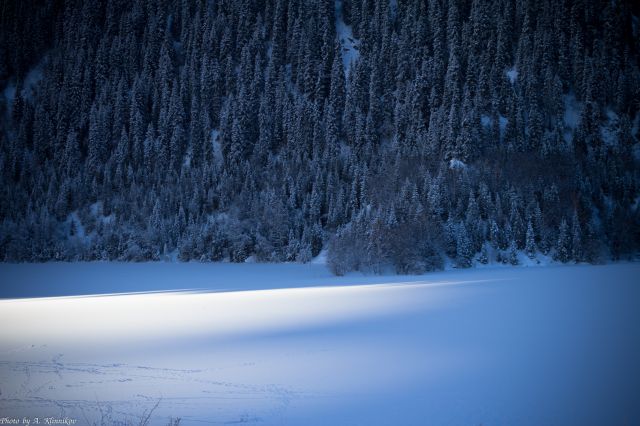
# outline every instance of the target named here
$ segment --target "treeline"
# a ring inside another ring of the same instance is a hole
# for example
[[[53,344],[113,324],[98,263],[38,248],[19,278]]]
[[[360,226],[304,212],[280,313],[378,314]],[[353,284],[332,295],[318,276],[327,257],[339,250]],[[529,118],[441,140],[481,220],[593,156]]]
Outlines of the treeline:
[[[633,255],[640,246],[640,196],[638,128],[640,124],[640,14],[631,1],[587,0],[342,0],[100,1],[3,1],[0,23],[0,259],[7,261],[85,260],[154,260],[177,253],[181,260],[308,261],[327,246],[333,271],[381,270],[390,266],[405,274],[440,268],[448,256],[461,268],[496,255],[505,262],[517,262],[517,252],[549,254],[559,261],[596,261]]]

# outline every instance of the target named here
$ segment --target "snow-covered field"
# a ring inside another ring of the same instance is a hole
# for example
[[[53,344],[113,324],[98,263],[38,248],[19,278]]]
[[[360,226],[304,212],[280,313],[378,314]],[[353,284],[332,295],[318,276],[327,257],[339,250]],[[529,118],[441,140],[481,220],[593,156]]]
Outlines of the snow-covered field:
[[[150,413],[150,424],[167,424],[170,417],[180,417],[183,425],[217,424],[312,425],[640,425],[640,264],[480,269],[444,272],[412,277],[353,275],[333,278],[323,265],[199,264],[54,264],[38,265],[0,264],[0,417],[49,417],[77,419],[77,424],[96,423],[137,424]]]

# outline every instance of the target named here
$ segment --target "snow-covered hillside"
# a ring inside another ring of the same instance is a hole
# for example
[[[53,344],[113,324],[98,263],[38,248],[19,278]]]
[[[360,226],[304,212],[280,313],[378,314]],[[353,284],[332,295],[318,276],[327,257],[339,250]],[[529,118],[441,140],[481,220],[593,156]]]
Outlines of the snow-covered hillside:
[[[170,417],[180,417],[183,425],[211,424],[458,425],[495,425],[638,424],[640,420],[640,365],[640,288],[637,284],[640,264],[530,268],[492,268],[446,272],[412,277],[351,275],[331,278],[322,265],[120,264],[83,264],[1,265],[0,336],[0,413],[4,416],[50,416],[76,418],[79,424],[105,421],[137,424],[151,412],[151,424],[166,424]],[[8,299],[21,296],[123,292],[127,288],[148,293],[93,296]],[[205,288],[214,291],[150,292],[178,288]],[[68,285],[60,294],[52,288],[64,282]],[[10,294],[9,288],[22,288],[27,294]],[[80,291],[81,282],[93,291]]]

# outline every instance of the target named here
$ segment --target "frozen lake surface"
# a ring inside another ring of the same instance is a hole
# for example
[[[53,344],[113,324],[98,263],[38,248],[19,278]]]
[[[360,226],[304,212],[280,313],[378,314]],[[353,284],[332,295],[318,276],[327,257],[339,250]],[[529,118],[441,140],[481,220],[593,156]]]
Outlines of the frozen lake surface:
[[[180,417],[183,425],[220,424],[292,425],[567,425],[640,424],[640,263],[593,266],[553,266],[534,268],[492,268],[444,272],[418,276],[331,276],[323,265],[53,263],[49,264],[0,264],[0,417],[69,417],[85,423],[137,424],[151,412],[150,424],[167,424],[170,417]]]

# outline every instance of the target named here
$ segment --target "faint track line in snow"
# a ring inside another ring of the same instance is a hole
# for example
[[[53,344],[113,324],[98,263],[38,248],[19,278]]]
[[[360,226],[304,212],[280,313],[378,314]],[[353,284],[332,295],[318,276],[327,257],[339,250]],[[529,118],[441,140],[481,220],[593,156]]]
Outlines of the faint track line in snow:
[[[21,373],[22,381],[21,387],[14,398],[0,398],[0,411],[10,408],[29,407],[33,408],[54,409],[62,415],[68,414],[72,409],[84,418],[140,417],[141,408],[161,398],[166,409],[178,412],[189,412],[192,408],[210,405],[217,405],[225,412],[232,412],[234,406],[246,404],[242,401],[252,401],[260,400],[271,408],[271,415],[285,412],[291,400],[302,393],[276,384],[268,384],[258,385],[207,378],[211,374],[215,375],[215,369],[178,369],[116,363],[97,364],[91,363],[61,363],[62,354],[57,354],[48,361],[0,361],[0,375],[4,376],[6,371]],[[146,393],[137,393],[128,399],[101,399],[96,395],[96,400],[63,398],[56,397],[55,386],[92,390],[101,392],[120,384],[134,381],[143,382],[143,389],[152,384],[162,390],[163,383],[186,384],[190,388],[200,389],[205,395],[201,397],[189,396],[166,397],[162,395],[150,395]],[[255,420],[261,418],[252,414],[242,418]],[[43,382],[37,386],[33,385],[35,376]]]

